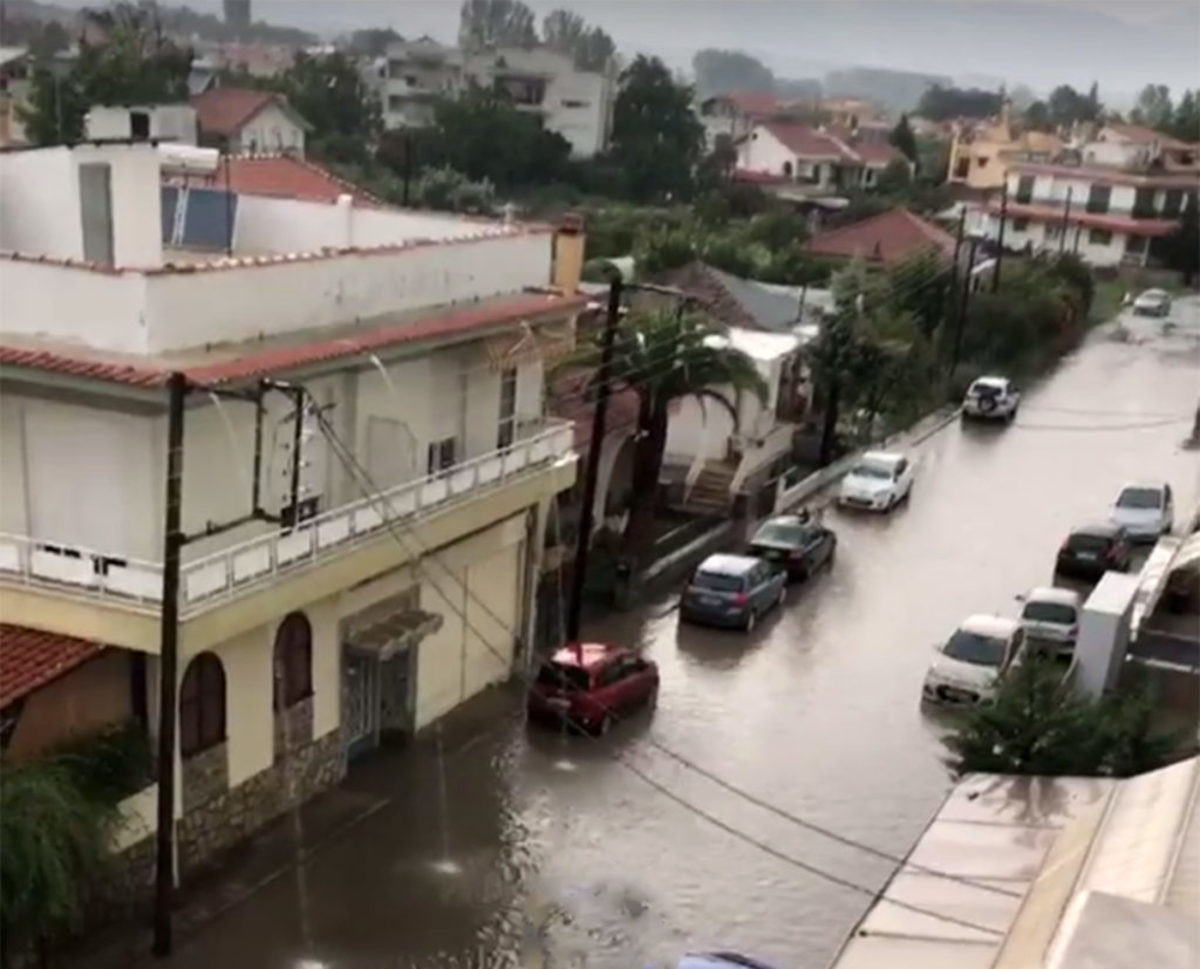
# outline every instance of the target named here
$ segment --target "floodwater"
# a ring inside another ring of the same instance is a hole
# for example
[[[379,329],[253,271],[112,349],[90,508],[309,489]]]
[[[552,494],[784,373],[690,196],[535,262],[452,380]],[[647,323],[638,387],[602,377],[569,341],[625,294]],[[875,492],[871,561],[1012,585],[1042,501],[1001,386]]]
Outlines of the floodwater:
[[[593,626],[590,636],[637,644],[660,664],[662,681],[658,707],[595,741],[502,720],[465,747],[413,754],[391,781],[387,804],[307,860],[303,914],[295,878],[279,877],[183,941],[168,965],[182,969],[360,969],[407,966],[431,969],[516,965],[630,969],[706,948],[736,949],[787,968],[822,968],[890,871],[889,861],[829,841],[704,779],[664,753],[661,744],[757,798],[891,854],[906,853],[950,787],[935,720],[922,713],[917,698],[932,646],[969,612],[1015,613],[1014,595],[1049,580],[1055,549],[1070,526],[1100,516],[1128,479],[1168,479],[1180,497],[1180,517],[1197,495],[1197,453],[1180,451],[1200,394],[1200,304],[1190,299],[1175,308],[1181,327],[1164,337],[1159,321],[1132,321],[1126,343],[1100,332],[1047,382],[1027,391],[1017,423],[1009,427],[949,426],[913,449],[919,469],[911,501],[886,518],[826,513],[840,540],[836,564],[801,587],[750,635],[679,626],[672,596]],[[862,891],[825,881],[809,865],[857,884]],[[667,790],[656,790],[627,763]]]

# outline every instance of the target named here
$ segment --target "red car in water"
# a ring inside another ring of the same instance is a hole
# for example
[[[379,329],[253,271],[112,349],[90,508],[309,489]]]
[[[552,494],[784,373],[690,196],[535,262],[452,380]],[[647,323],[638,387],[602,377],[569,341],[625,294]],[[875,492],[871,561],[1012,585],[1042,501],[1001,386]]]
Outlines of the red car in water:
[[[607,733],[619,717],[642,705],[652,705],[658,696],[659,672],[655,663],[626,648],[605,644],[588,643],[560,648],[540,669],[527,695],[528,713],[534,718],[555,720],[601,734]]]

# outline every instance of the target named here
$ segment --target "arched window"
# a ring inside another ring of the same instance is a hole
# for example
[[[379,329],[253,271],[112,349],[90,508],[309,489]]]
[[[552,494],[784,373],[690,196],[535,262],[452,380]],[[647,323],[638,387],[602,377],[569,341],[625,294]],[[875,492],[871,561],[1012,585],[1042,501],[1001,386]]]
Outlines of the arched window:
[[[181,755],[186,758],[222,743],[226,738],[226,711],[225,678],[221,662],[214,654],[205,652],[195,656],[188,666],[181,685],[179,704],[179,724]]]
[[[312,695],[312,632],[310,623],[303,613],[295,612],[286,616],[278,628],[275,639],[273,663],[273,704],[275,710],[286,709]]]

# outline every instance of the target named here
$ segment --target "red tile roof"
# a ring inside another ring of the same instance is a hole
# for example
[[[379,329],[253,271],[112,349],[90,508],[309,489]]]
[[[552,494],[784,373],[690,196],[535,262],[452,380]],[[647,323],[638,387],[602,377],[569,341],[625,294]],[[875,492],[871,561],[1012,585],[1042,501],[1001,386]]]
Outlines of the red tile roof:
[[[76,638],[9,624],[0,624],[0,709],[38,689],[97,655],[104,649],[105,645]]]
[[[887,265],[898,263],[931,249],[939,253],[948,261],[953,258],[955,240],[951,234],[904,208],[895,208],[876,216],[817,234],[807,244],[806,249],[813,254],[843,258],[858,258]]]
[[[1009,202],[1007,208],[1007,218],[1025,218],[1040,222],[1062,223],[1065,214],[1069,224],[1145,237],[1160,237],[1172,234],[1180,225],[1179,220],[1161,219],[1137,219],[1121,215],[1090,213],[1081,207],[1072,209],[1068,215],[1062,206],[1030,204]],[[992,199],[988,204],[988,212],[999,213],[1000,204]]]
[[[887,143],[872,141],[860,141],[850,145],[852,151],[867,165],[884,166],[895,160],[903,160],[905,156],[893,146]]]
[[[717,100],[723,100],[731,104],[744,114],[752,116],[769,116],[778,112],[782,106],[779,101],[774,95],[760,92],[733,92],[718,96]]]
[[[202,131],[227,136],[235,136],[244,125],[269,105],[274,104],[299,119],[284,97],[274,92],[230,87],[216,87],[192,97],[189,102],[196,111],[198,124]]]
[[[210,363],[175,366],[164,360],[116,360],[72,346],[0,346],[0,364],[150,388],[163,386],[170,371],[180,369],[193,381],[202,384],[218,384],[246,380],[346,357],[361,356],[374,350],[514,325],[530,317],[560,314],[583,308],[589,300],[585,294],[524,293],[482,305],[445,309],[420,319],[381,325],[361,332],[336,332],[304,342],[270,346]]]
[[[839,159],[848,158],[847,148],[835,138],[809,125],[789,122],[769,122],[761,125],[782,144],[796,155],[803,157],[830,158]]]
[[[386,202],[316,163],[285,155],[248,155],[231,157],[210,175],[199,177],[193,175],[163,179],[171,184],[199,186],[223,190],[227,187],[237,194],[273,196],[309,201],[334,202],[342,195],[349,194],[357,205],[368,207],[383,207]]]
[[[1106,123],[1103,128],[1128,141],[1140,144],[1152,144],[1156,142],[1162,147],[1173,148],[1183,148],[1194,147],[1185,142],[1143,125],[1116,123]]]

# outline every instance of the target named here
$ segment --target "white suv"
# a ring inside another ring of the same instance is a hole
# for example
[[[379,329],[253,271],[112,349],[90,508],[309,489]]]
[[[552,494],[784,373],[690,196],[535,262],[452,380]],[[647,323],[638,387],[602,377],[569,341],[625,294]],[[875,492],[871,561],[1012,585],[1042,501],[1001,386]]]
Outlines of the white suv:
[[[999,420],[1011,421],[1016,417],[1020,401],[1020,393],[1015,384],[1007,378],[995,376],[984,376],[976,379],[967,390],[962,407],[963,418]]]
[[[1170,485],[1165,483],[1134,483],[1125,486],[1120,493],[1110,513],[1110,521],[1124,528],[1132,540],[1155,541],[1172,530],[1174,517],[1173,498]]]

